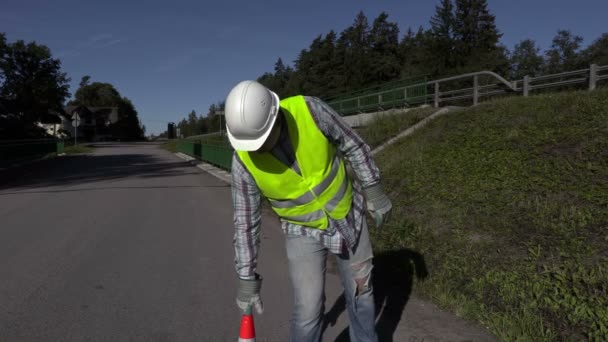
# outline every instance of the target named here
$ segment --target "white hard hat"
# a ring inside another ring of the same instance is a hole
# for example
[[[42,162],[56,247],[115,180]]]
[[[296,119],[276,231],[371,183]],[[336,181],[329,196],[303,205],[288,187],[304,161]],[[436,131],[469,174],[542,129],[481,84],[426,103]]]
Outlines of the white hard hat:
[[[264,143],[270,134],[279,110],[279,96],[259,83],[254,81],[247,80],[239,83],[230,91],[226,99],[225,106],[225,114],[227,131],[230,143],[236,151],[254,151],[259,149]]]

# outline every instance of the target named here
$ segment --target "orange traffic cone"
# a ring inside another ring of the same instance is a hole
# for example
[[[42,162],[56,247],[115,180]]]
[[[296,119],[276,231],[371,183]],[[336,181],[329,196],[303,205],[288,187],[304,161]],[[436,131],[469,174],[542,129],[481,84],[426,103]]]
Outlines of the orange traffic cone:
[[[243,314],[241,322],[240,332],[238,342],[255,342],[255,331],[253,317],[254,316],[250,313],[246,314]]]

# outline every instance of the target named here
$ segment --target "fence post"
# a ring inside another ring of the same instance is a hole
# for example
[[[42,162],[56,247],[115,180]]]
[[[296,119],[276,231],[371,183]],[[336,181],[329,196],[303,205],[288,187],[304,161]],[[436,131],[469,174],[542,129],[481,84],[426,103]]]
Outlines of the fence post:
[[[589,83],[589,90],[591,91],[596,89],[597,77],[597,65],[595,64],[591,64],[590,68]]]
[[[434,100],[434,107],[437,108],[439,107],[439,83],[437,82],[435,82]]]
[[[479,90],[478,87],[478,75],[474,75],[473,95],[473,104],[475,107],[478,103]]]
[[[382,104],[383,99],[382,98],[382,94],[379,94],[378,97],[378,105],[381,106]]]
[[[523,79],[523,96],[526,97],[529,95],[529,77],[527,74]]]

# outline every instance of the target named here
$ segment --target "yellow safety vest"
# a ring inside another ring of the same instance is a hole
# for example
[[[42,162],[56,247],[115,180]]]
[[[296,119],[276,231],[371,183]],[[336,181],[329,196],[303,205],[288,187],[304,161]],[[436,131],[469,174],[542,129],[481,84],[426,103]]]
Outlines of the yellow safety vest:
[[[300,225],[321,229],[326,229],[328,225],[328,217],[339,220],[347,216],[352,204],[352,186],[347,176],[344,163],[335,152],[335,147],[330,143],[317,126],[312,117],[303,96],[295,96],[281,100],[280,105],[287,124],[290,140],[296,155],[296,159],[300,167],[301,175],[280,161],[268,152],[261,153],[257,152],[237,151],[237,155],[252,175],[263,195],[268,198],[273,209],[282,219]]]

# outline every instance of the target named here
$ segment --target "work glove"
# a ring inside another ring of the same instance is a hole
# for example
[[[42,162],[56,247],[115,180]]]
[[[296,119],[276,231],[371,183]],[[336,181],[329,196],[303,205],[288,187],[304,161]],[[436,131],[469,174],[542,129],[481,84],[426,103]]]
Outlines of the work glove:
[[[236,301],[238,307],[246,314],[252,313],[251,312],[252,307],[254,307],[259,315],[263,313],[263,306],[260,295],[260,291],[262,282],[262,278],[257,273],[255,279],[248,280],[244,279],[239,279],[238,289]]]
[[[363,192],[366,199],[367,209],[370,215],[373,219],[377,228],[380,228],[390,218],[390,214],[392,209],[392,204],[390,200],[384,192],[380,183],[363,189]]]

